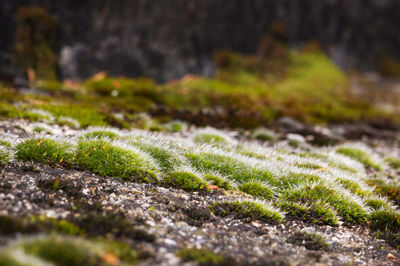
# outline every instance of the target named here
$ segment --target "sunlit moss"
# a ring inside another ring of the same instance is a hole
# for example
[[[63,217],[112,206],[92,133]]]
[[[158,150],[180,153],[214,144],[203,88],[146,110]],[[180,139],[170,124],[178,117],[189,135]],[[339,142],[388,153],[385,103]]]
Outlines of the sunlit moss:
[[[66,142],[61,140],[54,139],[32,138],[34,139],[28,139],[20,143],[15,146],[15,159],[22,161],[30,161],[39,163],[48,164],[52,166],[59,165],[64,165],[66,166],[71,165],[73,156],[71,151],[72,145]]]
[[[149,182],[157,180],[155,171],[157,167],[148,156],[128,147],[126,149],[105,140],[85,140],[79,142],[76,149],[75,158],[75,162],[80,169],[86,170],[90,170],[93,172],[102,176],[110,176]]]

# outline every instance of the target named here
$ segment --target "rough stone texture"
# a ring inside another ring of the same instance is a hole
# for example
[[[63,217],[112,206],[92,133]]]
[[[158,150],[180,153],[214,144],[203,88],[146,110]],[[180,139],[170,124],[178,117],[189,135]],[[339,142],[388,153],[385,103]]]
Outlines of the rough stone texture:
[[[173,0],[165,1],[153,0],[121,1],[103,0],[99,1],[87,0],[56,1],[48,0],[0,0],[0,51],[1,73],[5,75],[10,72],[10,58],[15,30],[15,11],[22,5],[37,5],[45,7],[49,12],[57,17],[60,23],[60,35],[59,52],[61,77],[66,78],[81,79],[105,69],[112,75],[123,75],[130,76],[147,75],[163,80],[179,77],[187,73],[195,73],[209,75],[213,73],[212,57],[214,52],[221,49],[228,49],[248,53],[256,51],[260,38],[268,29],[271,22],[278,21],[287,27],[290,45],[295,46],[316,38],[337,63],[343,66],[349,65],[375,69],[383,54],[400,58],[400,33],[397,25],[400,25],[400,2],[396,0],[257,0],[250,1],[236,0]]]

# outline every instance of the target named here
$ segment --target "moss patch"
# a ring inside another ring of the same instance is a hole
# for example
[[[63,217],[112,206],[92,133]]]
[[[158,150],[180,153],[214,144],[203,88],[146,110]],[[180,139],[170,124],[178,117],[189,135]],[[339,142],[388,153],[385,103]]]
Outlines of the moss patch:
[[[86,170],[90,170],[95,173],[102,176],[110,176],[117,177],[145,182],[153,182],[157,180],[155,172],[156,167],[152,161],[144,155],[129,149],[126,149],[116,146],[109,142],[104,140],[88,140],[79,142],[76,149],[75,158],[75,162],[80,169]]]
[[[258,202],[248,201],[236,201],[230,202],[224,201],[226,202],[217,202],[209,206],[211,211],[215,214],[223,217],[229,215],[233,215],[239,219],[248,219],[253,220],[257,219],[267,221],[272,223],[283,222],[283,216],[278,212],[276,210],[270,209],[263,204]]]
[[[170,185],[179,188],[181,188],[188,191],[195,191],[202,190],[206,189],[207,183],[206,183],[200,178],[194,174],[186,171],[174,171],[176,172],[171,172],[167,174],[164,178],[164,182],[165,182]]]
[[[46,164],[53,166],[57,165],[70,166],[73,158],[71,150],[72,145],[67,143],[63,141],[52,139],[43,139],[40,138],[36,139],[29,139],[24,141],[20,143],[15,146],[15,156],[17,160],[24,161],[29,161]]]
[[[346,156],[356,160],[363,164],[367,167],[370,167],[375,169],[381,171],[383,170],[381,166],[375,162],[373,162],[370,156],[364,151],[356,148],[345,147],[341,147],[336,150],[338,154],[342,154]]]

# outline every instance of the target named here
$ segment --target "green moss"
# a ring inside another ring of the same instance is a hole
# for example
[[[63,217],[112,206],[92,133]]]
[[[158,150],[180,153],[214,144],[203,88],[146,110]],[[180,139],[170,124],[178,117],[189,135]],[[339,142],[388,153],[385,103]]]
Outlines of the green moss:
[[[93,104],[88,106],[81,104],[70,104],[49,104],[37,105],[36,108],[42,109],[49,112],[57,118],[65,117],[69,117],[75,119],[79,122],[82,127],[93,126],[108,126],[107,119],[108,115],[104,113],[93,107]]]
[[[274,141],[277,139],[276,134],[272,131],[268,129],[264,128],[258,128],[254,130],[251,136],[256,139],[258,140],[265,141]]]
[[[62,116],[57,118],[57,124],[61,125],[62,126],[64,125],[74,129],[76,129],[80,128],[80,124],[79,121],[73,118],[69,117],[64,117]]]
[[[29,139],[24,141],[20,143],[15,146],[15,159],[22,161],[30,161],[39,163],[46,164],[53,166],[58,165],[70,166],[72,162],[72,154],[71,149],[72,145],[60,140],[48,139],[43,139],[40,138],[36,139]]]
[[[226,190],[230,190],[234,189],[233,185],[227,180],[215,174],[205,174],[204,177],[204,179],[212,184],[217,186]]]
[[[269,200],[273,198],[274,194],[273,190],[270,188],[259,182],[250,182],[239,185],[238,189],[241,191],[261,199],[265,199]]]
[[[389,204],[385,201],[381,199],[377,198],[370,198],[365,200],[367,206],[371,207],[375,210],[379,210],[383,209],[390,210],[391,208]]]
[[[282,191],[290,188],[296,186],[307,183],[317,182],[321,180],[320,176],[310,174],[296,173],[289,173],[287,174],[279,177],[278,190]]]
[[[115,139],[119,138],[119,135],[116,133],[111,131],[105,130],[94,130],[89,132],[88,132],[83,135],[82,137],[88,139],[96,138],[100,139],[104,138],[109,139]]]
[[[224,137],[220,135],[216,134],[208,133],[198,133],[193,137],[193,141],[196,143],[218,144],[227,144],[228,142],[228,140]]]
[[[34,255],[44,260],[61,265],[101,265],[109,263],[108,259],[119,262],[121,259],[121,263],[131,263],[135,264],[137,260],[136,253],[128,247],[122,244],[117,244],[111,240],[105,241],[90,241],[79,238],[63,237],[55,235],[48,237],[40,237],[24,241],[20,244],[24,251],[28,254]]]
[[[296,219],[298,219],[315,224],[319,224],[321,225],[326,224],[334,226],[338,225],[338,218],[336,214],[332,209],[330,205],[321,201],[315,201],[309,204],[293,202],[288,201],[284,200],[279,202],[278,205],[283,211],[287,212],[286,216],[290,216]]]
[[[378,164],[372,161],[370,157],[366,152],[356,148],[345,147],[341,147],[336,150],[337,153],[342,154],[346,156],[356,160],[363,164],[367,167],[370,167],[375,169],[381,171],[383,170],[381,166]]]
[[[398,158],[389,157],[385,159],[385,162],[387,162],[391,168],[396,169],[396,170],[400,169],[400,159]]]
[[[254,180],[258,180],[273,184],[277,182],[276,181],[272,174],[266,171],[261,170],[253,168],[238,160],[228,156],[220,155],[209,153],[203,154],[185,154],[191,163],[196,169],[203,170],[207,172],[217,172],[234,180],[238,182],[245,182]]]
[[[206,189],[207,183],[206,183],[200,178],[194,174],[189,172],[183,171],[175,171],[167,174],[164,178],[164,182],[165,182],[170,185],[179,188],[181,188],[188,191],[193,191],[202,190]]]
[[[236,201],[230,202],[226,201],[222,202],[215,202],[214,204],[209,206],[210,210],[215,214],[223,217],[229,215],[233,215],[239,219],[249,219],[254,220],[258,219],[274,223],[281,222],[284,220],[283,216],[275,210],[267,208],[264,204],[257,202],[249,201],[243,200],[245,201]]]
[[[343,217],[346,222],[353,222],[358,223],[366,220],[367,214],[365,210],[358,204],[352,200],[336,191],[334,189],[330,188],[323,184],[316,184],[312,186],[305,186],[300,189],[288,190],[283,193],[283,200],[288,200],[296,202],[300,202],[304,203],[320,201],[324,203],[329,203],[335,209],[337,213]]]
[[[386,231],[399,232],[400,228],[400,214],[392,210],[377,210],[379,211],[375,211],[370,214],[370,225],[371,229],[375,230]]]
[[[1,167],[9,163],[11,159],[11,153],[8,148],[1,145],[0,146],[0,167]]]
[[[44,216],[31,215],[33,216],[23,217],[0,216],[0,235],[4,235],[22,233],[30,234],[31,233],[46,232],[50,233],[55,232],[67,235],[78,235],[83,234],[83,230],[74,224],[66,220],[49,218]]]
[[[12,146],[11,142],[8,142],[10,141],[0,139],[0,146],[2,146],[7,148],[11,148]]]
[[[295,233],[290,236],[287,240],[287,242],[292,244],[304,246],[308,249],[313,250],[324,250],[328,249],[330,245],[329,244],[326,240],[326,238],[316,233],[301,231],[296,231]]]
[[[134,142],[133,145],[137,146],[142,150],[152,156],[152,157],[164,171],[171,171],[185,164],[182,158],[176,153],[166,148],[161,147],[158,145],[153,145],[151,144],[138,141],[139,142]]]
[[[400,204],[400,188],[399,184],[393,181],[386,181],[381,179],[375,178],[371,179],[367,179],[366,182],[369,185],[374,187],[374,192],[383,196],[385,196],[394,201],[398,204]]]
[[[180,132],[186,130],[188,126],[186,122],[175,120],[170,122],[165,125],[168,130],[172,132]]]
[[[33,264],[20,261],[20,260],[8,252],[7,252],[3,250],[1,251],[0,252],[0,266],[33,266],[31,265]]]
[[[362,197],[366,197],[371,195],[372,193],[373,192],[363,189],[359,182],[363,182],[362,181],[358,181],[358,182],[348,179],[342,178],[338,178],[337,181],[347,189],[353,193]]]
[[[176,255],[184,262],[188,262],[193,261],[197,263],[198,265],[203,266],[212,266],[233,265],[237,265],[237,263],[233,260],[226,257],[207,250],[206,249],[186,248],[182,248],[184,249],[179,250]]]
[[[75,162],[80,169],[89,170],[101,176],[110,176],[128,179],[138,180],[144,182],[153,182],[157,180],[156,174],[154,172],[157,168],[151,160],[143,154],[130,149],[126,149],[116,146],[109,142],[104,140],[86,140],[78,143],[75,155]]]

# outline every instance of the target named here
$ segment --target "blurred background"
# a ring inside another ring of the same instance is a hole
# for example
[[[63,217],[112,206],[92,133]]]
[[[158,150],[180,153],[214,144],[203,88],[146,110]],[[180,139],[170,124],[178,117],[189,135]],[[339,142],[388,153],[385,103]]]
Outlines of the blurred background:
[[[94,0],[46,1],[0,0],[0,79],[3,84],[3,99],[13,102],[21,92],[36,97],[43,96],[54,97],[64,104],[79,104],[124,115],[124,120],[129,115],[146,112],[162,120],[180,119],[218,126],[254,127],[287,116],[309,123],[330,123],[348,121],[360,121],[397,123],[399,110],[400,44],[400,2],[396,0],[207,0],[142,0],[130,1]],[[5,87],[17,89],[12,96],[4,92]]]

